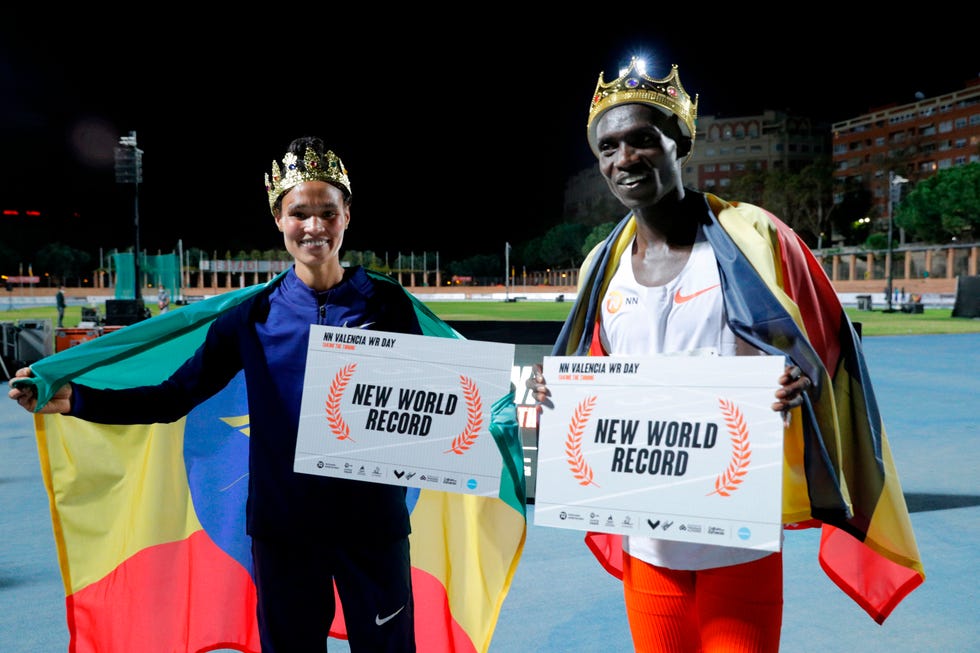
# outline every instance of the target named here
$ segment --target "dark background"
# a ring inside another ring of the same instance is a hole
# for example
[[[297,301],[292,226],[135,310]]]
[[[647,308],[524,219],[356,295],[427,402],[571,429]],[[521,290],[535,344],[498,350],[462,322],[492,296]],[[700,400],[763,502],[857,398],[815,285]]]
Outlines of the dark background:
[[[57,241],[81,248],[125,249],[133,245],[133,200],[113,175],[113,148],[132,130],[144,155],[139,201],[140,246],[150,252],[197,247],[218,254],[283,246],[268,209],[263,177],[294,136],[320,134],[348,166],[354,198],[345,249],[391,253],[439,253],[442,263],[479,253],[502,254],[505,242],[519,245],[562,221],[563,196],[568,177],[593,162],[584,137],[588,107],[600,70],[611,80],[633,52],[648,54],[658,77],[676,62],[686,91],[700,95],[700,115],[738,116],[770,109],[797,112],[828,123],[854,117],[873,108],[956,91],[980,72],[980,63],[963,16],[908,15],[896,8],[862,16],[822,7],[819,13],[805,7],[771,13],[762,6],[733,6],[720,14],[691,4],[682,9],[597,6],[541,18],[501,5],[460,6],[439,12],[416,6],[366,6],[353,18],[328,5],[265,5],[202,16],[201,8],[167,6],[166,12],[137,5],[104,16],[94,9],[16,9],[0,23],[0,209],[40,210],[41,218],[0,218],[0,241],[19,244],[36,232],[36,243]]]

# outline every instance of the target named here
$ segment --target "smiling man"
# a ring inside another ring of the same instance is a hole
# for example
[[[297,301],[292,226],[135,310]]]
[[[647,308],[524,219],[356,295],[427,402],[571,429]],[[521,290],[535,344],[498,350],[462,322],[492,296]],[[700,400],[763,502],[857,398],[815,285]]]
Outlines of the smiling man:
[[[775,393],[772,409],[784,414],[783,523],[789,527],[824,526],[821,560],[829,575],[879,623],[924,577],[907,511],[893,466],[859,342],[824,271],[799,237],[784,223],[764,209],[684,187],[681,167],[692,154],[696,132],[697,97],[690,97],[680,82],[676,65],[664,79],[647,76],[643,62],[635,57],[620,77],[606,84],[601,73],[588,112],[587,139],[610,191],[628,211],[606,240],[595,247],[582,265],[577,300],[551,354],[555,356],[658,355],[712,356],[769,355],[785,357],[784,374],[772,380]],[[782,552],[652,538],[590,533],[585,540],[606,569],[623,580],[627,615],[636,651],[778,653],[783,605]],[[541,403],[550,399],[540,366],[527,384]]]

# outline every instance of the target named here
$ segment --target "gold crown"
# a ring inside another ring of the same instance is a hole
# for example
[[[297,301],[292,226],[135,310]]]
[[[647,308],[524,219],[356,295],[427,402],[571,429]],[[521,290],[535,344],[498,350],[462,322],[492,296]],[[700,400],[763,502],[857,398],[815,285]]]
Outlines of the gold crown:
[[[276,201],[282,193],[301,183],[309,181],[322,181],[337,185],[344,190],[346,199],[351,197],[350,182],[345,168],[340,158],[328,150],[321,159],[311,147],[305,150],[303,170],[299,165],[297,155],[288,151],[283,158],[281,170],[277,161],[272,161],[271,180],[269,174],[265,174],[265,184],[269,199],[270,210],[274,206]]]
[[[638,103],[650,105],[665,113],[676,115],[683,133],[693,141],[695,137],[698,95],[692,100],[680,82],[677,64],[672,65],[671,73],[662,79],[651,78],[645,74],[645,62],[634,55],[631,60],[629,67],[614,81],[605,84],[601,73],[591,102],[587,126],[589,143],[593,151],[598,155],[595,137],[596,119],[607,110],[617,105],[629,103]]]

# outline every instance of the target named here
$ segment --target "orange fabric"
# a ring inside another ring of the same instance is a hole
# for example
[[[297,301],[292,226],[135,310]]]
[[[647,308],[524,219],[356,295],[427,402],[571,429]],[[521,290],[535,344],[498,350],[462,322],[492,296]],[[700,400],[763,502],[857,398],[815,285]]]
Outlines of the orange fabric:
[[[782,553],[778,552],[753,562],[699,571],[673,570],[654,566],[624,554],[623,577],[626,609],[635,650],[639,653],[778,653],[783,603]]]

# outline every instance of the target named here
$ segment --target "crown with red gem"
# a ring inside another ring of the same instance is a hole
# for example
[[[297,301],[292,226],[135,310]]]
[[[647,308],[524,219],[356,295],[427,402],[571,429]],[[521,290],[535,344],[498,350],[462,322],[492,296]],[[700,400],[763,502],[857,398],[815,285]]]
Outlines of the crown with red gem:
[[[682,132],[693,141],[695,136],[698,96],[694,97],[693,101],[680,82],[677,64],[673,65],[669,74],[663,79],[652,78],[645,74],[646,66],[644,60],[634,56],[631,60],[629,67],[615,80],[605,84],[601,73],[591,102],[587,127],[590,146],[597,155],[597,144],[595,138],[597,118],[609,109],[620,104],[635,103],[650,105],[669,115],[677,115]]]
[[[307,148],[301,165],[295,153],[287,152],[283,158],[281,169],[277,162],[273,160],[271,174],[265,174],[265,184],[271,210],[282,193],[301,183],[309,181],[324,181],[340,187],[348,200],[351,196],[351,189],[347,171],[340,158],[328,149],[321,159],[312,148]]]

